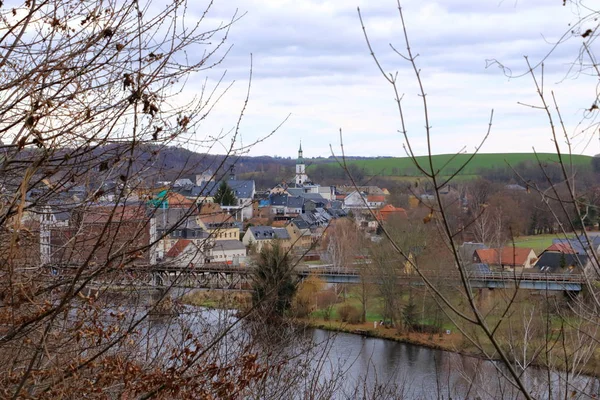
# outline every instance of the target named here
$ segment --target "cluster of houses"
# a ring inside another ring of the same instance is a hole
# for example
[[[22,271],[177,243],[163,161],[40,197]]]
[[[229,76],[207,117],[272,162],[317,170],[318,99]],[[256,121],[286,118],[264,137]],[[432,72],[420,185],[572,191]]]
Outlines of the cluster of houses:
[[[62,193],[60,198],[31,209],[26,218],[29,228],[38,239],[28,241],[30,248],[36,250],[26,252],[31,259],[29,263],[41,263],[45,265],[125,263],[152,264],[160,262],[173,262],[179,265],[192,265],[212,263],[244,264],[249,251],[258,251],[277,238],[284,248],[298,250],[305,254],[320,240],[326,228],[333,220],[351,215],[359,227],[373,235],[379,224],[396,215],[406,218],[406,210],[386,204],[387,190],[374,186],[322,186],[311,181],[308,177],[301,147],[299,148],[295,177],[288,183],[282,183],[264,192],[257,192],[254,180],[237,180],[233,169],[225,181],[235,196],[236,201],[218,205],[214,198],[223,182],[209,172],[199,174],[193,179],[180,179],[155,188],[129,192],[125,198],[107,190],[92,196],[78,185]],[[29,193],[33,197],[43,195],[43,190],[39,193]],[[139,249],[133,253],[127,249]]]
[[[324,235],[327,227],[337,219],[350,216],[359,228],[376,239],[378,228],[392,218],[407,218],[407,211],[387,203],[388,190],[373,186],[320,186],[309,179],[300,146],[294,179],[259,193],[253,180],[237,180],[233,169],[226,180],[236,200],[226,205],[217,203],[214,198],[223,182],[208,172],[196,176],[195,180],[183,179],[141,192],[131,192],[124,198],[108,190],[101,195],[90,196],[81,186],[73,186],[52,201],[39,204],[25,212],[22,220],[23,236],[19,241],[20,250],[12,256],[23,263],[38,265],[79,265],[83,263],[102,265],[176,263],[179,267],[211,263],[246,264],[249,252],[257,252],[277,238],[283,247],[308,257],[317,257],[313,250]],[[592,236],[588,245],[582,238],[558,240],[538,256],[533,249],[514,247],[490,248],[480,243],[465,242],[460,247],[460,257],[474,271],[526,271],[548,273],[579,273],[591,267],[590,247],[600,252],[600,237]],[[43,190],[37,189],[26,195],[32,200],[37,196],[43,196]]]
[[[600,236],[591,236],[589,241],[584,237],[578,237],[567,239],[554,239],[553,244],[537,255],[532,248],[506,246],[498,248],[489,248],[482,243],[464,242],[459,249],[459,254],[462,260],[472,272],[483,273],[500,271],[529,272],[552,274],[579,274],[597,270],[592,264],[595,259],[590,252],[595,251],[597,255],[600,251]]]

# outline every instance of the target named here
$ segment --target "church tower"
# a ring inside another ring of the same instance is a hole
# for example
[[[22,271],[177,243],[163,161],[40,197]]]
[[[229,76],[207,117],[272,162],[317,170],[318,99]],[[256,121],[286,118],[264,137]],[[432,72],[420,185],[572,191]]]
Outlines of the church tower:
[[[301,143],[300,141],[300,146],[298,152],[298,157],[296,165],[296,170],[295,183],[298,185],[302,185],[308,180],[308,176],[306,175],[305,168],[306,168],[303,157],[303,153]]]

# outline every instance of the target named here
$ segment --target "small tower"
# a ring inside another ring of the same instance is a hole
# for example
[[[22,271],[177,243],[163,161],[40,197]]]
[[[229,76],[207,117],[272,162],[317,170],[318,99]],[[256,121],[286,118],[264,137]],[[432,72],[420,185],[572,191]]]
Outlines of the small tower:
[[[308,180],[308,175],[307,177],[305,169],[306,167],[303,158],[303,153],[301,143],[300,141],[300,146],[298,152],[298,157],[296,165],[296,171],[295,182],[296,184],[301,186],[302,185]]]

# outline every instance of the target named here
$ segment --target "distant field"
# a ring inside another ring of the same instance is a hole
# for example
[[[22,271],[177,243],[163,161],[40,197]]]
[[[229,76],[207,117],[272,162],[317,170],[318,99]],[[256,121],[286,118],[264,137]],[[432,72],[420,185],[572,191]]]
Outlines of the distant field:
[[[517,238],[515,238],[514,242],[516,247],[526,247],[533,248],[535,252],[539,255],[545,249],[552,245],[553,239],[564,238],[564,236],[560,235],[556,235],[549,234],[545,235],[540,235],[524,236]],[[568,236],[571,237],[571,235]]]
[[[372,159],[350,160],[347,164],[353,164],[360,168],[364,169],[367,175],[388,176],[417,176],[421,174],[408,156],[400,158],[378,158]],[[505,168],[509,165],[515,166],[523,162],[528,162],[538,165],[534,153],[498,153],[496,154],[477,154],[465,168],[461,171],[460,175],[477,175],[482,169]],[[456,172],[460,166],[466,162],[470,156],[469,154],[461,154],[457,155],[446,154],[432,156],[434,170],[442,170],[442,175],[450,175]],[[576,166],[587,166],[591,165],[592,156],[572,155],[569,162]],[[537,153],[540,160],[547,163],[555,163],[559,160],[555,153]],[[429,170],[429,159],[425,156],[420,156],[415,159],[423,168]]]

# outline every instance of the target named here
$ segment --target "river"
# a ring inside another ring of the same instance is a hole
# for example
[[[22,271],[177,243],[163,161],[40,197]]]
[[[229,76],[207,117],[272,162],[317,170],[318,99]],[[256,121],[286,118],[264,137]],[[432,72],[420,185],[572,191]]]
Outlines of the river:
[[[252,328],[252,323],[242,323],[229,333],[230,339],[223,347],[223,353],[229,358],[235,358],[242,346],[237,343],[259,342],[258,351],[269,353],[276,347],[280,353],[293,360],[288,366],[293,375],[300,369],[305,376],[305,382],[320,381],[326,387],[330,381],[336,381],[329,394],[318,398],[349,399],[516,399],[523,398],[507,377],[507,370],[499,363],[439,350],[377,338],[369,338],[353,334],[332,332],[319,329],[299,329],[293,325],[283,329],[262,324],[258,331]],[[575,377],[559,372],[530,367],[522,375],[523,382],[536,398],[588,399],[600,397],[600,382],[597,378],[586,376]],[[236,321],[235,311],[213,310],[184,305],[184,311],[174,319],[149,319],[147,328],[159,342],[164,340],[161,336],[176,337],[187,330],[192,330],[206,337],[210,329],[216,335],[225,327]],[[301,391],[293,391],[284,398],[303,399],[308,397]],[[277,338],[268,337],[275,331]]]

